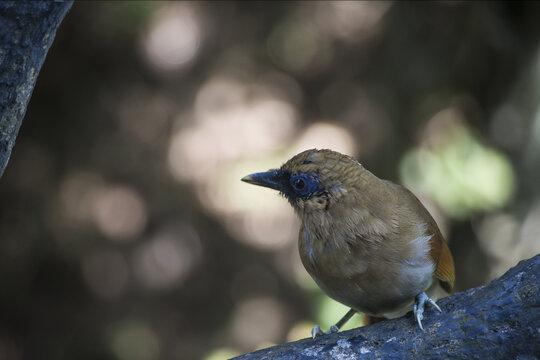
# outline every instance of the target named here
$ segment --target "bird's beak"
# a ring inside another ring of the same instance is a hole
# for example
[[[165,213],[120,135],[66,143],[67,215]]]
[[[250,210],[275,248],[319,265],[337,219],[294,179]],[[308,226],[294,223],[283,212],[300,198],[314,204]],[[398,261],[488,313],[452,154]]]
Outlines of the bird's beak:
[[[248,183],[261,186],[266,187],[280,191],[283,191],[284,188],[283,183],[283,179],[279,170],[271,170],[267,172],[256,173],[245,176],[241,180]]]

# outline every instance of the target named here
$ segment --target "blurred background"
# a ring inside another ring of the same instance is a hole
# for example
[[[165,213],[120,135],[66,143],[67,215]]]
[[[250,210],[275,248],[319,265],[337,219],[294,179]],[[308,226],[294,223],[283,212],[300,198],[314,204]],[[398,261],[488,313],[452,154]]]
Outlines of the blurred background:
[[[298,223],[290,206],[274,192],[239,182],[243,175],[278,167],[292,155],[308,148],[329,148],[352,155],[377,176],[405,184],[428,206],[449,242],[457,267],[457,291],[484,284],[520,261],[540,252],[540,101],[540,3],[519,3],[446,1],[425,3],[381,2],[76,2],[62,24],[40,74],[12,158],[0,183],[0,359],[107,359],[130,360],[183,359],[222,359],[270,345],[307,337],[315,322],[326,328],[339,319],[347,309],[322,295],[302,267],[297,252]]]

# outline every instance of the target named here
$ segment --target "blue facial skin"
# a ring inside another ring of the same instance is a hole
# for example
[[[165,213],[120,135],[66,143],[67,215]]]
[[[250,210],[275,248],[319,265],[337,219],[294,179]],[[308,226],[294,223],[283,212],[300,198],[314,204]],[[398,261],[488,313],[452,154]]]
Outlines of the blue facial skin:
[[[278,190],[283,195],[291,201],[298,198],[308,198],[319,193],[324,192],[324,189],[319,185],[317,173],[300,172],[292,174],[282,169],[277,169],[265,172],[252,174],[243,178],[242,181]]]
[[[304,198],[309,197],[313,194],[323,191],[323,189],[318,183],[316,175],[311,173],[300,172],[295,174],[290,175],[290,185],[294,193],[293,197],[299,197]]]

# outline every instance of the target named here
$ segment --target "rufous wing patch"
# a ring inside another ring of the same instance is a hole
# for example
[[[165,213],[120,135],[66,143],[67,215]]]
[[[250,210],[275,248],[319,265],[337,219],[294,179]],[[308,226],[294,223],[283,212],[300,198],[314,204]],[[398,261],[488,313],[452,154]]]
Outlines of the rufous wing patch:
[[[434,275],[440,282],[443,289],[450,293],[453,289],[455,280],[454,263],[451,253],[445,241],[440,233],[438,233],[430,239],[431,250],[430,254],[436,266]]]

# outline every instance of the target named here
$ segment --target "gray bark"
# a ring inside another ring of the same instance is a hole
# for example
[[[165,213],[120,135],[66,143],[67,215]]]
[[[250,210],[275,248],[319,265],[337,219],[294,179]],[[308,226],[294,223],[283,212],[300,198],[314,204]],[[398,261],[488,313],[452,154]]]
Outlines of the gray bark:
[[[63,2],[43,1],[1,1],[0,6],[0,178],[7,165],[20,127],[39,72],[55,36],[56,31],[62,20],[72,5],[72,1]]]
[[[425,333],[419,329],[410,313],[402,318],[384,321],[376,324],[318,338],[316,340],[306,339],[265,349],[237,357],[236,360],[273,359],[294,359],[298,360],[317,359],[512,359],[528,360],[540,359],[540,254],[533,258],[521,262],[501,277],[484,286],[478,287],[441,299],[438,303],[444,312],[438,313],[432,308],[427,307],[423,321]]]

